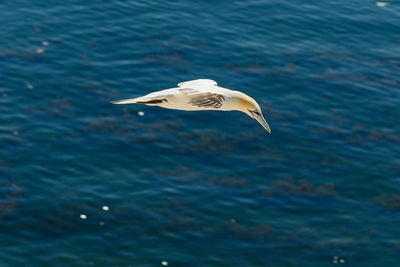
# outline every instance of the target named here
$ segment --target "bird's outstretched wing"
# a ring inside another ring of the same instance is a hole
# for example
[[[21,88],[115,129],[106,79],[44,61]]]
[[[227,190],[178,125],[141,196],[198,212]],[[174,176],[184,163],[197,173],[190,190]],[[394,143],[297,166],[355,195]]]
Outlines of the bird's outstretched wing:
[[[179,91],[189,97],[189,100],[188,104],[198,107],[209,108],[215,108],[217,109],[221,107],[225,99],[225,97],[221,94],[209,92],[201,92],[198,90],[190,88],[180,88]]]
[[[197,86],[195,87],[210,86],[216,86],[218,85],[217,82],[214,81],[209,79],[197,79],[195,80],[187,81],[179,83],[178,86],[179,87],[190,87]]]
[[[210,107],[218,109],[222,106],[223,102],[225,99],[223,95],[212,93],[199,93],[201,94],[197,94],[193,95],[189,103],[190,104],[194,106],[201,107]]]

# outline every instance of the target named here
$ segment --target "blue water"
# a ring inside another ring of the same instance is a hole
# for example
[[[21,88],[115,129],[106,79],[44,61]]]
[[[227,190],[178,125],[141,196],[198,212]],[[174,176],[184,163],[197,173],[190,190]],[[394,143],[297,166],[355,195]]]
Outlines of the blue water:
[[[393,1],[381,8],[373,1],[266,1],[260,0],[238,1],[76,1],[21,1],[0,1],[0,266],[163,266],[162,262],[171,266],[327,266],[331,264],[349,264],[353,266],[396,266],[400,258],[400,2]],[[139,105],[112,105],[108,101],[140,96],[153,91],[174,87],[179,82],[198,78],[214,79],[223,87],[243,91],[258,101],[272,130],[271,136],[255,121],[240,112],[183,112]]]

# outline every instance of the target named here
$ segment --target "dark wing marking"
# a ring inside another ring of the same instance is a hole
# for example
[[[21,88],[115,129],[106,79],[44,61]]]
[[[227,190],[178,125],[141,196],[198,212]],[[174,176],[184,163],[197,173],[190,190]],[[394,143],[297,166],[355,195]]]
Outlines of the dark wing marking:
[[[199,91],[195,89],[189,88],[180,88],[179,91],[184,94],[190,97],[191,99],[189,102],[190,105],[201,107],[208,107],[217,108],[221,107],[223,102],[225,99],[223,95],[221,95],[213,93],[199,93]]]
[[[194,106],[202,107],[206,107],[219,108],[222,106],[223,102],[225,99],[223,95],[216,94],[212,93],[203,93],[194,95],[190,96],[192,97],[188,104],[190,104]]]
[[[160,99],[158,100],[153,100],[145,101],[141,101],[135,102],[138,104],[158,104],[164,102],[162,101],[168,102],[167,99]]]

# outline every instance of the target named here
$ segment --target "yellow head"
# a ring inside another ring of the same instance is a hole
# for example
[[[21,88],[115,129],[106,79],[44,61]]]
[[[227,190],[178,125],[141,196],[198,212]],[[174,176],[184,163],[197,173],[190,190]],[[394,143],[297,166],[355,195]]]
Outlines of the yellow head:
[[[262,114],[262,112],[257,102],[252,98],[240,92],[236,91],[236,96],[235,103],[236,101],[237,110],[241,111],[245,113],[251,117],[256,120],[270,133],[271,133],[270,127],[264,118]]]

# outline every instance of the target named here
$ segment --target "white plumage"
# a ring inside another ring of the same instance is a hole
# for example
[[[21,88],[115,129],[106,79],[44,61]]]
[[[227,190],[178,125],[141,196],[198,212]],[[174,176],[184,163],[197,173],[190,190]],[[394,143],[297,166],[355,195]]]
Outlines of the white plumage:
[[[177,88],[167,89],[151,93],[141,97],[123,100],[111,101],[115,104],[132,104],[130,103],[145,104],[151,106],[158,106],[169,109],[173,109],[189,111],[210,110],[217,110],[226,111],[237,110],[245,113],[257,121],[270,133],[271,133],[270,127],[263,117],[260,107],[254,99],[238,91],[235,91],[220,87],[218,85],[215,81],[207,79],[199,79],[195,80],[189,81],[179,83]]]

